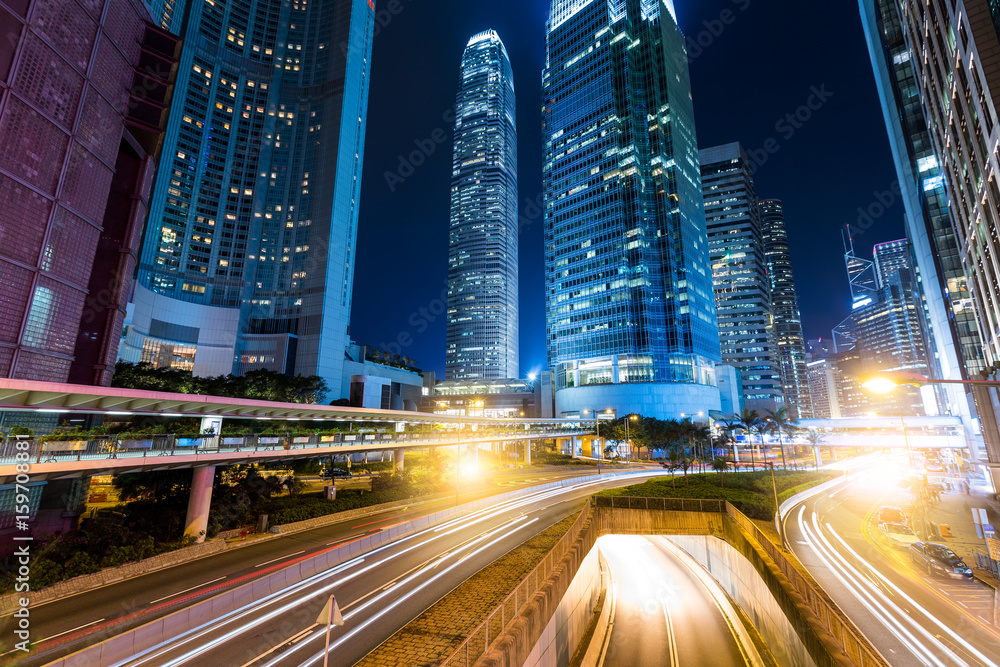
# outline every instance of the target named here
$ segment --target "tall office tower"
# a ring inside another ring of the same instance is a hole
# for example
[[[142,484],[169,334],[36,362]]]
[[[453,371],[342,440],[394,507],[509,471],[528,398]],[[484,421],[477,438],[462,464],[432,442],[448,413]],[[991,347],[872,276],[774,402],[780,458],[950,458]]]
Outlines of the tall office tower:
[[[740,369],[746,406],[759,411],[774,410],[784,404],[781,367],[772,320],[771,290],[768,277],[760,206],[756,196],[749,161],[739,142],[700,150],[699,154],[712,273],[723,362]]]
[[[807,374],[812,410],[812,417],[818,419],[841,418],[837,387],[837,376],[838,372],[833,359],[825,358],[820,358],[807,362]]]
[[[884,287],[894,279],[894,274],[901,272],[914,278],[919,273],[914,263],[912,254],[913,246],[907,238],[894,241],[886,242],[875,245],[873,252],[874,265],[879,287]]]
[[[518,257],[517,146],[515,98],[512,69],[505,47],[496,32],[489,29],[471,38],[462,58],[459,92],[457,96],[450,213],[446,370],[446,380],[518,378]]]
[[[812,417],[812,409],[806,363],[806,346],[803,334],[782,203],[774,198],[759,201],[764,252],[771,297],[771,307],[777,354],[781,372],[782,388],[789,414],[796,419]]]
[[[852,314],[846,318],[832,330],[832,337],[835,350],[839,352],[853,350],[857,340],[856,321],[853,312],[874,302],[878,288],[878,279],[874,262],[856,256],[851,233],[849,229],[844,236],[845,252],[844,256],[852,300]]]
[[[150,194],[150,185],[166,116],[164,102],[168,97],[177,46],[176,38],[151,24],[149,13],[139,0],[94,0],[85,3],[28,1],[0,5],[6,47],[0,51],[0,377],[103,385],[110,384]]]
[[[874,254],[879,286],[871,303],[857,309],[853,314],[856,324],[858,352],[863,372],[898,371],[929,375],[922,300],[912,267],[909,242],[904,240],[875,245]],[[911,414],[937,413],[934,390],[928,387],[923,396],[916,388],[904,387],[887,396],[869,398],[876,411],[903,412]]]
[[[548,362],[556,372],[558,416],[609,409],[664,418],[719,409],[720,399],[713,372],[720,355],[703,211],[693,110],[684,41],[670,6],[646,0],[553,0],[547,28],[547,58],[543,76],[543,159]]]
[[[932,375],[945,379],[975,379],[986,363],[989,335],[980,333],[980,324],[987,324],[985,331],[995,331],[995,296],[989,296],[996,287],[990,257],[997,242],[975,233],[975,228],[996,229],[997,201],[997,95],[1000,91],[996,65],[984,66],[976,53],[981,48],[994,49],[998,46],[996,29],[986,0],[959,1],[949,9],[885,0],[860,0],[861,15],[895,164],[905,213],[907,236],[912,243],[927,315],[928,359]],[[961,385],[942,385],[944,409],[969,421],[975,407]],[[953,34],[943,54],[940,34]],[[958,89],[944,97],[930,91],[953,89]],[[978,457],[978,443],[970,442],[974,459]],[[969,286],[979,284],[975,301]],[[994,21],[1000,13],[993,3]],[[961,15],[960,25],[951,20]],[[992,104],[987,99],[992,88]]]
[[[974,302],[986,364],[1000,361],[1000,259],[996,231],[1000,226],[1000,100],[1000,64],[995,55],[1000,48],[1000,4],[992,0],[962,0],[941,4],[905,0],[899,25],[913,67],[912,96],[921,104],[933,153],[928,151],[923,164],[940,170],[949,198],[958,244]],[[967,366],[979,365],[974,357],[965,361]],[[891,105],[886,104],[899,115],[900,105]]]
[[[228,2],[153,0],[154,12],[162,23],[178,31],[185,40],[161,168],[158,173],[139,269],[139,281],[121,358],[194,371],[199,376],[264,369],[326,378],[332,392],[343,394],[342,369],[347,348],[374,14],[370,0],[319,0],[289,3],[278,0],[235,0]]]

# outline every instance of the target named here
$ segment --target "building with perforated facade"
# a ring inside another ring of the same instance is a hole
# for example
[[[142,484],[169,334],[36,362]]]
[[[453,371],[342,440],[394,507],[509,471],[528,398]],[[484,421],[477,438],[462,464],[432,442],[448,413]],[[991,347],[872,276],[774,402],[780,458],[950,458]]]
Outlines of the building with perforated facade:
[[[760,205],[756,195],[751,167],[745,152],[739,142],[701,149],[699,153],[710,258],[723,362],[740,370],[746,407],[761,412],[775,410],[784,405],[783,383],[772,313],[771,291],[765,257],[765,247]]]
[[[178,50],[177,38],[151,23],[151,16],[139,0],[11,0],[0,3],[0,24],[6,37],[0,41],[0,377],[86,384],[110,384],[148,206],[155,165],[167,117],[166,108]]]

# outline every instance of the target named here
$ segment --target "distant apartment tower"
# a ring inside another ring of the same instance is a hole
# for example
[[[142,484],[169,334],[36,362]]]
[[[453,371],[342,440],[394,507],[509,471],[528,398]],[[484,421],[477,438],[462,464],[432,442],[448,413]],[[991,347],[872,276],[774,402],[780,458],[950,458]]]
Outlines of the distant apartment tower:
[[[812,410],[806,364],[806,347],[797,299],[783,206],[780,200],[765,199],[760,201],[760,209],[765,259],[771,297],[771,308],[777,355],[780,366],[782,389],[789,415],[797,419],[812,417]]]
[[[751,168],[745,152],[739,142],[700,150],[699,154],[709,248],[723,362],[740,369],[746,407],[757,410],[776,409],[784,404],[781,369],[772,320],[772,308],[760,206],[755,193]]]
[[[635,0],[553,0],[547,27],[547,55],[543,78],[543,178],[548,362],[556,374],[556,416],[580,415],[609,409],[620,414],[637,413],[664,418],[720,409],[714,369],[720,357],[703,210],[693,109],[684,39],[676,23],[671,4]]]
[[[0,5],[6,47],[0,50],[0,354],[0,377],[100,385],[110,384],[117,354],[162,134],[178,44],[175,36],[153,25],[147,9],[137,0],[95,0],[87,3],[30,0]]]
[[[518,258],[517,147],[515,96],[512,69],[505,47],[496,32],[488,29],[471,38],[462,58],[459,90],[457,95],[450,212],[446,369],[446,380],[514,379],[518,377]]]
[[[348,335],[375,7],[369,0],[315,0],[311,2],[152,0],[154,15],[185,39],[161,168],[158,173],[122,359],[193,371],[197,375],[241,373],[257,369],[324,377],[334,392],[340,392]]]
[[[834,360],[826,358],[820,358],[807,362],[807,377],[813,412],[812,417],[819,419],[841,418],[837,377],[838,373]]]

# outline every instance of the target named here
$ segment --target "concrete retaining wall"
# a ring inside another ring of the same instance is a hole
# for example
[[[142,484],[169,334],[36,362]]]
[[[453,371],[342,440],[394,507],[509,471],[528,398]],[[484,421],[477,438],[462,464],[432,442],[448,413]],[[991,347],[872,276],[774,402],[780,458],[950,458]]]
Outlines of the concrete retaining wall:
[[[585,558],[541,636],[525,662],[523,667],[556,667],[567,665],[581,642],[603,588],[598,549],[592,549]]]
[[[767,644],[779,665],[812,667],[816,664],[775,598],[767,584],[753,565],[730,544],[716,537],[696,536],[673,536],[668,539],[686,552],[705,568],[746,614]]]

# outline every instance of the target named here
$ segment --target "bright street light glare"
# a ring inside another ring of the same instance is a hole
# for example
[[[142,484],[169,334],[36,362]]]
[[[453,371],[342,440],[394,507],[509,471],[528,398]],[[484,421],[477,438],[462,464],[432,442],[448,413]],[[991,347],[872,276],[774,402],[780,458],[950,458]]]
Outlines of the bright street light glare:
[[[891,379],[884,376],[875,376],[863,383],[862,386],[866,389],[875,393],[882,394],[890,393],[896,389],[898,385]]]

